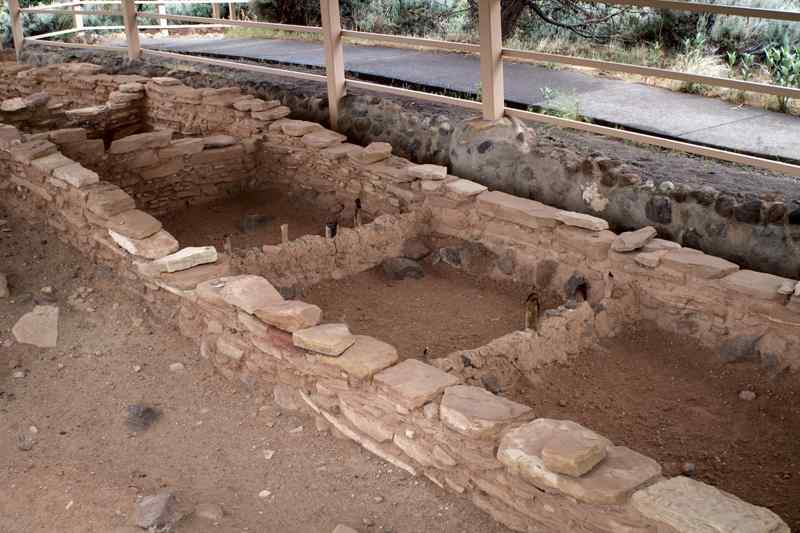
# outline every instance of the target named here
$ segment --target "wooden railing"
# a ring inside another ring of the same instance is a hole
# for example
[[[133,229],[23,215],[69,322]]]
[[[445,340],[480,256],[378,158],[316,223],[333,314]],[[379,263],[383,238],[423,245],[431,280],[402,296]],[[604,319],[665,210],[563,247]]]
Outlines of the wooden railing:
[[[51,46],[126,52],[130,60],[137,60],[145,55],[234,68],[261,73],[321,81],[327,84],[331,127],[336,130],[340,109],[340,103],[349,87],[427,100],[481,111],[485,120],[498,120],[505,115],[707,157],[800,177],[800,166],[784,162],[619,129],[506,107],[504,97],[503,59],[511,59],[571,65],[606,71],[677,80],[789,98],[800,99],[800,88],[780,86],[772,84],[693,74],[665,69],[563,55],[503,48],[501,35],[500,0],[479,0],[479,44],[474,44],[346,30],[341,27],[339,0],[320,0],[322,27],[272,23],[235,19],[233,6],[248,0],[86,0],[55,4],[45,7],[21,9],[17,0],[9,0],[15,48],[19,54],[27,40]],[[345,76],[343,38],[354,38],[364,41],[464,52],[480,55],[481,102],[350,79]],[[325,50],[325,75],[155,50],[142,50],[139,40],[139,29],[213,28],[235,26],[321,34]],[[800,12],[689,2],[678,0],[590,0],[603,3],[800,22]],[[24,37],[21,18],[23,13],[44,13],[74,16],[74,28],[41,35]],[[52,37],[82,32],[110,29],[126,30],[127,48],[101,46],[46,40]],[[212,17],[166,14],[165,5],[212,4]],[[98,15],[121,17],[125,23],[121,26],[86,27],[83,17]],[[225,20],[220,17],[220,4],[230,4],[231,17]],[[105,6],[112,5],[121,6],[121,10],[82,9],[94,5]],[[157,12],[137,11],[136,5],[156,5]],[[158,25],[138,25],[138,19],[157,20]],[[169,21],[192,23],[185,25],[170,25]]]

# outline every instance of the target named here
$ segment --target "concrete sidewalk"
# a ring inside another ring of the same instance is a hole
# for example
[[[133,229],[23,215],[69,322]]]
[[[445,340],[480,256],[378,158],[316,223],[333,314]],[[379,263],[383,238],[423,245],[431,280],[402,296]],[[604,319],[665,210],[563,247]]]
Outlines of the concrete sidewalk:
[[[581,114],[596,122],[680,140],[767,157],[800,161],[800,118],[752,107],[738,107],[719,99],[681,93],[635,83],[597,77],[572,70],[555,70],[535,65],[506,61],[504,66],[506,101],[527,106],[541,106],[547,103],[542,91],[548,90],[577,99]],[[413,50],[374,46],[344,45],[347,72],[378,80],[404,81],[415,85],[474,94],[479,85],[479,58],[458,53]],[[144,40],[143,46],[151,49],[263,61],[300,66],[323,67],[324,49],[320,43],[295,40],[233,39],[217,38],[189,39],[173,38]]]

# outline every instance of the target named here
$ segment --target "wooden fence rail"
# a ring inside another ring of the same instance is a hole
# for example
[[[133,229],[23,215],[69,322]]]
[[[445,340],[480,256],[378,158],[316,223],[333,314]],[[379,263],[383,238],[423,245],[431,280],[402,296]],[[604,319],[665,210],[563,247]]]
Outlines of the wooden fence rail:
[[[350,87],[421,99],[480,111],[486,120],[496,120],[508,116],[568,128],[750,166],[800,177],[800,166],[778,161],[581,122],[506,107],[504,97],[503,60],[521,60],[571,65],[606,71],[677,80],[783,97],[800,99],[800,88],[710,76],[698,75],[658,68],[554,54],[503,48],[500,27],[500,0],[479,0],[479,44],[475,44],[347,30],[341,28],[339,0],[320,0],[322,27],[235,20],[233,6],[249,0],[88,0],[56,3],[49,6],[20,9],[19,0],[9,0],[13,38],[18,57],[27,39],[51,46],[125,52],[130,60],[137,60],[144,55],[192,62],[324,82],[327,88],[331,126],[336,129],[340,111],[340,102]],[[480,102],[345,78],[343,38],[351,38],[378,43],[398,44],[475,54],[480,57]],[[159,29],[164,32],[172,28],[211,28],[232,26],[251,27],[284,31],[320,34],[325,49],[325,75],[169,52],[142,50],[139,39],[139,29]],[[587,0],[599,3],[771,19],[800,22],[800,12],[672,0]],[[120,48],[50,41],[46,38],[95,30],[125,28],[128,47]],[[23,35],[22,14],[67,14],[74,18],[74,29],[27,37]],[[167,14],[165,5],[212,4],[212,17]],[[122,16],[125,26],[86,27],[84,16]],[[231,19],[220,18],[220,4],[229,4]],[[105,9],[87,10],[83,7],[120,5],[119,11]],[[137,6],[156,5],[156,12],[137,11]],[[156,24],[140,26],[137,19],[153,19]],[[168,25],[169,21],[192,23],[181,25]]]

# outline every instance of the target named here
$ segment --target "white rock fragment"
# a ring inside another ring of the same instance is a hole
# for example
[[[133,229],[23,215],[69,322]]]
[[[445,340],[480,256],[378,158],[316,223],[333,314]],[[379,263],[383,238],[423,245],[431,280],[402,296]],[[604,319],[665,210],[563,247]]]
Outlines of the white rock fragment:
[[[17,342],[33,345],[42,348],[52,348],[57,345],[58,335],[58,328],[59,308],[55,306],[36,306],[33,311],[22,316],[12,329],[12,332]]]

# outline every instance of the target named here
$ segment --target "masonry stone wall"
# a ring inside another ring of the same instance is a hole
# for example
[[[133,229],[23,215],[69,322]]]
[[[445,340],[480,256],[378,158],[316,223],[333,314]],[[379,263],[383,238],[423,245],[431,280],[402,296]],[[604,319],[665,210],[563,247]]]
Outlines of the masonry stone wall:
[[[346,274],[370,267],[387,254],[394,254],[403,240],[425,234],[454,238],[488,248],[497,258],[491,275],[530,280],[547,287],[586,288],[588,301],[548,313],[538,327],[498,342],[533,374],[541,361],[575,352],[589,339],[613,335],[620,326],[643,317],[654,319],[661,328],[696,336],[729,359],[758,357],[768,366],[800,367],[800,291],[796,281],[738,268],[734,263],[646,235],[614,234],[603,219],[512,196],[448,174],[446,168],[416,164],[391,156],[391,146],[378,143],[364,148],[347,145],[339,135],[307,122],[283,119],[266,122],[251,144],[251,163],[310,189],[316,187],[366,200],[368,192],[381,198],[370,205],[376,220],[329,240],[298,240],[274,249],[251,250],[234,260],[209,247],[184,248],[124,190],[63,153],[51,135],[30,136],[7,124],[0,128],[0,198],[6,206],[26,216],[45,220],[56,235],[100,263],[109,265],[155,309],[176,308],[180,331],[198,342],[200,352],[221,374],[250,386],[273,382],[275,400],[285,407],[307,412],[325,425],[412,475],[424,476],[446,490],[461,494],[514,531],[626,531],[637,532],[742,531],[788,533],[789,529],[774,513],[688,478],[665,479],[657,462],[572,422],[537,418],[531,409],[464,382],[463,372],[445,361],[433,366],[414,360],[399,361],[395,348],[374,338],[352,335],[346,325],[321,323],[323,310],[304,302],[284,299],[267,278],[245,271],[270,265],[274,276],[285,276],[284,268],[313,283],[313,268]],[[172,132],[157,131],[116,139],[98,164],[100,170],[108,155],[175,149]],[[231,147],[214,148],[204,136],[202,153]],[[280,169],[287,159],[297,163],[288,173]],[[346,175],[334,172],[339,163]]]
[[[618,232],[654,224],[662,236],[757,270],[792,277],[800,276],[800,186],[788,177],[692,157],[538,125],[528,125],[527,141],[516,144],[517,126],[475,131],[474,114],[461,110],[395,97],[386,97],[355,91],[343,100],[340,130],[356,143],[390,142],[396,154],[414,161],[449,166],[452,172],[495,189],[607,219]],[[287,81],[229,69],[148,58],[140,68],[163,74],[173,69],[187,84],[198,88],[236,85],[266,100],[279,100],[291,109],[293,118],[322,122],[328,119],[324,86],[310,82]],[[32,44],[25,50],[26,60],[36,64],[61,63],[66,59],[100,63],[109,73],[130,71],[119,55],[77,50],[55,52]]]

